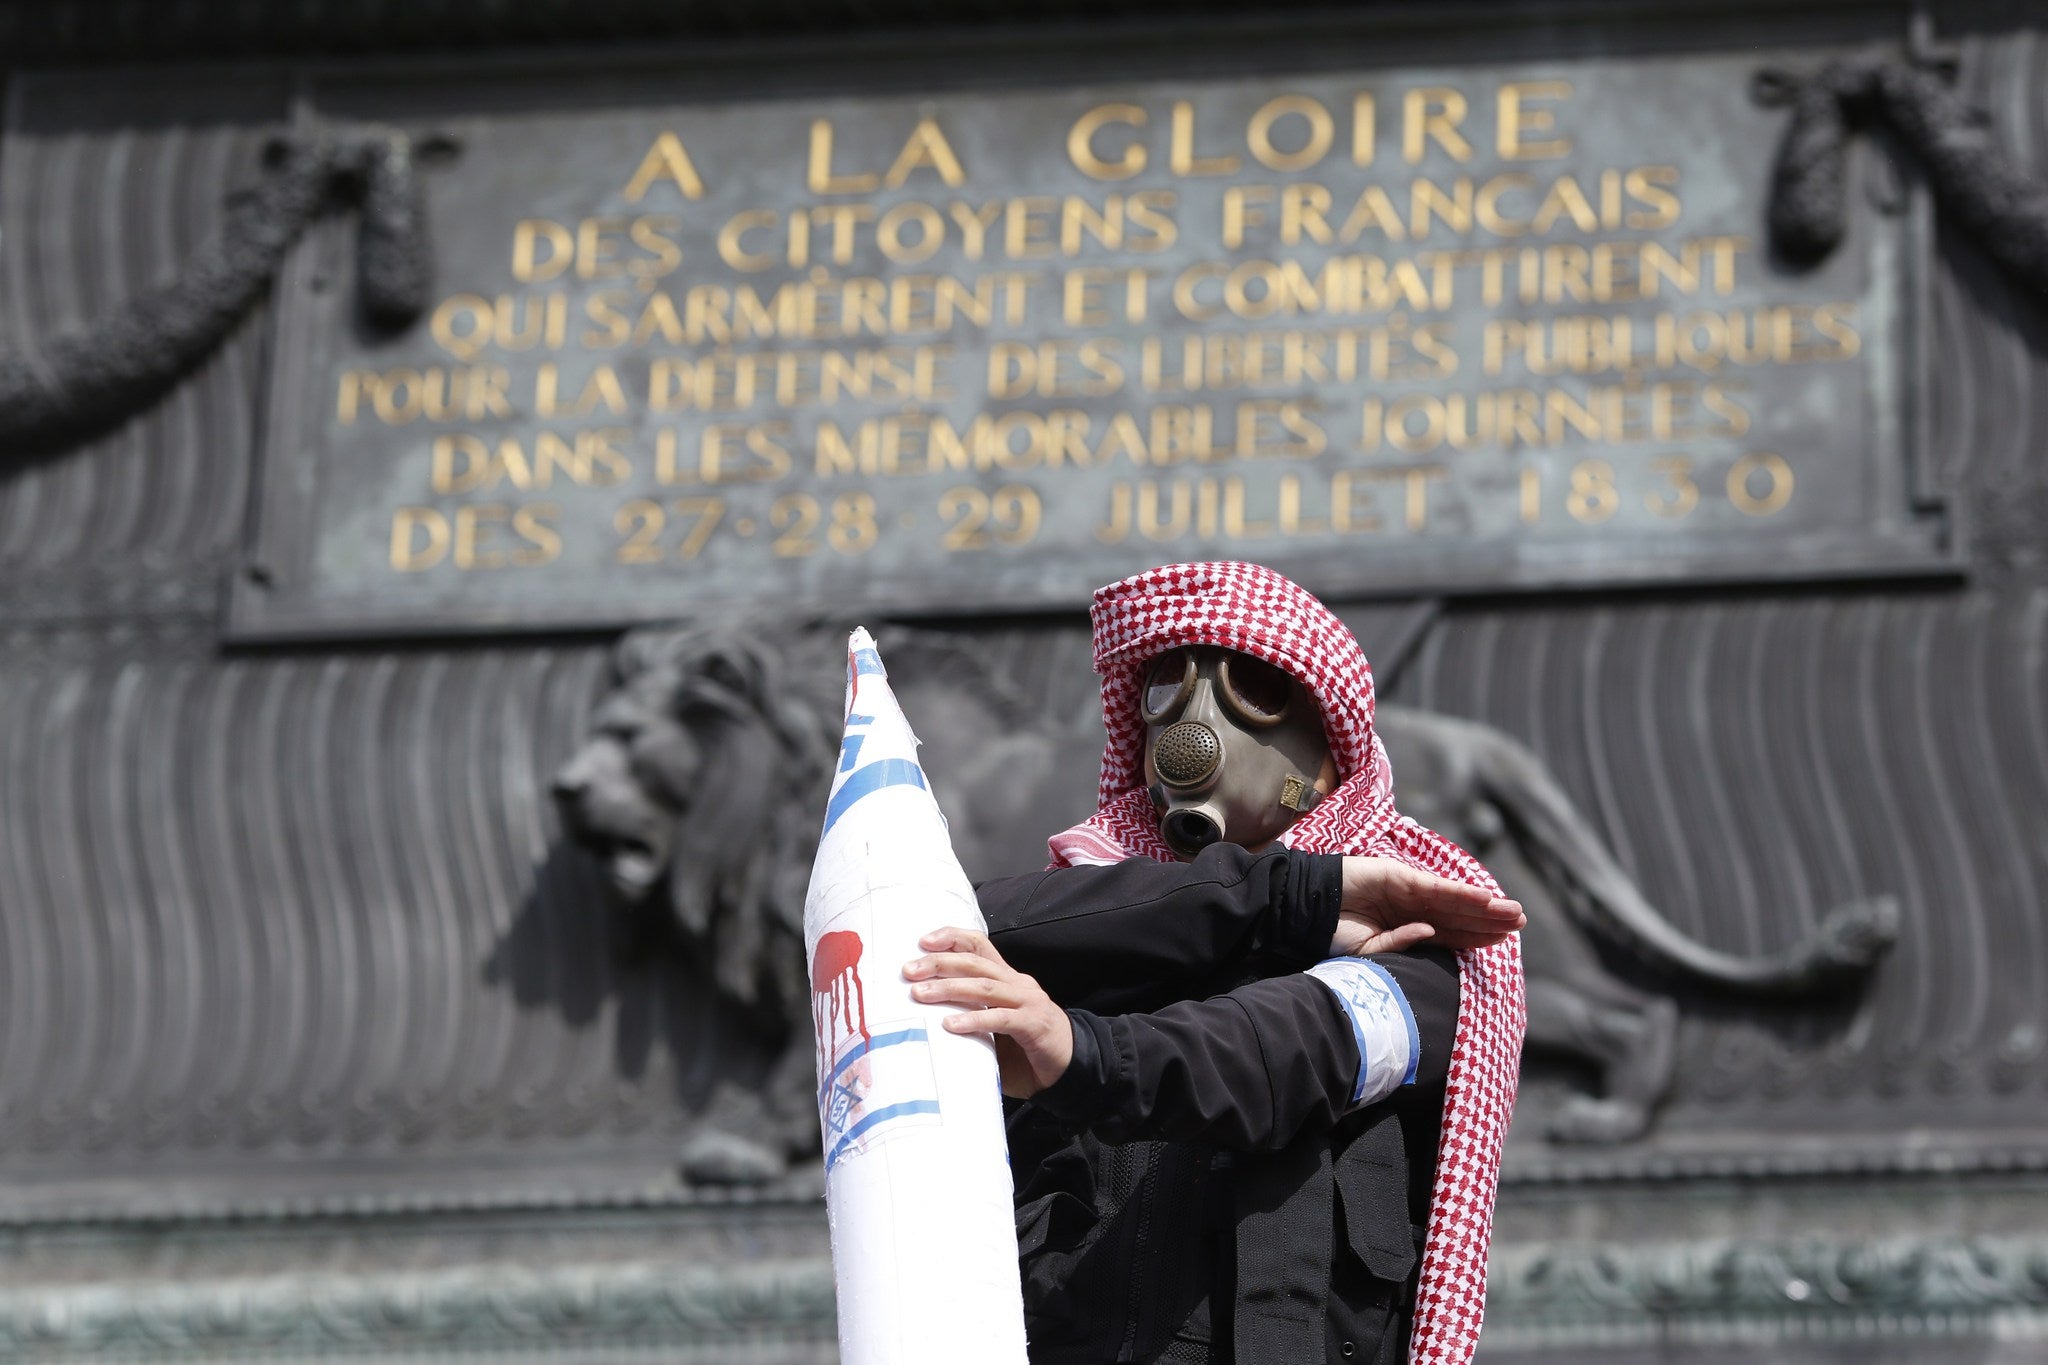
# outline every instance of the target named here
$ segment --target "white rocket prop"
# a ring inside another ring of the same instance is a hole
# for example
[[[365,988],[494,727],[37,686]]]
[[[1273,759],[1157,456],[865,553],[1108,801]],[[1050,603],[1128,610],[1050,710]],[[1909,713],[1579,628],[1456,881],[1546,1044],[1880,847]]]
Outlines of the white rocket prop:
[[[988,1037],[947,1033],[939,1021],[957,1008],[914,1003],[901,973],[923,934],[948,925],[981,930],[985,925],[916,756],[917,741],[897,704],[871,636],[857,629],[848,642],[849,683],[844,738],[805,910],[842,1365],[1024,1365],[1026,1353],[1009,1169],[994,1048]]]

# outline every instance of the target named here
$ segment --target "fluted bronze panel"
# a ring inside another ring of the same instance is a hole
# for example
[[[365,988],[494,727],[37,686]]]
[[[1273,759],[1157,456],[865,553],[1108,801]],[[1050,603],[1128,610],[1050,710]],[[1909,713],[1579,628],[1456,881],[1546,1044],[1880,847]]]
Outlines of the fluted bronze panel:
[[[1955,1130],[1981,1124],[2023,1139],[2037,1110],[2048,1016],[2036,984],[2048,976],[2048,949],[2035,912],[2048,885],[2048,847],[2038,817],[2048,806],[2048,682],[2042,658],[2048,591],[1578,606],[1453,613],[1421,651],[1400,699],[1492,723],[1524,738],[1552,768],[1662,912],[1697,939],[1747,956],[1780,950],[1812,930],[1825,910],[1853,898],[1895,894],[1904,912],[1902,943],[1860,1004],[1824,1017],[1754,1011],[1704,997],[1683,1038],[1677,1094],[1662,1126],[1669,1142],[1707,1131],[1868,1130],[1887,1105],[1903,1104],[1922,1126]]]
[[[87,449],[0,470],[0,1144],[7,1209],[268,1199],[319,1178],[352,1197],[479,1199],[565,1188],[616,1200],[666,1180],[669,1149],[688,1112],[761,1046],[715,1010],[690,973],[606,913],[588,865],[559,845],[543,789],[602,684],[603,650],[585,641],[237,654],[220,649],[214,610],[244,541],[268,321],[263,311],[169,400]],[[1872,1165],[1912,1157],[1898,1132],[1915,1124],[2014,1163],[2043,1159],[2029,1126],[2044,1084],[2048,759],[2048,309],[2010,292],[1967,240],[1945,235],[1934,291],[1934,480],[1962,497],[1973,542],[1970,585],[1462,604],[1448,608],[1391,687],[1392,699],[1486,720],[1533,745],[1667,917],[1704,943],[1748,954],[1783,947],[1844,901],[1892,894],[1904,908],[1903,942],[1863,996],[1825,1008],[1771,1012],[1686,992],[1677,1091],[1630,1170],[1678,1170],[1677,1161],[1789,1161],[1800,1137]],[[0,345],[25,351],[167,275],[214,226],[284,105],[279,89],[166,90],[166,118],[114,121],[77,102],[38,104],[15,85],[0,189]],[[1994,137],[2038,174],[2048,168],[2048,43],[2022,33],[1965,47],[1964,84],[1992,113]],[[1078,619],[1050,634],[972,623],[988,659],[1062,722],[1094,706]]]
[[[29,82],[16,82],[0,180],[0,348],[32,356],[53,336],[83,330],[110,307],[175,275],[190,253],[217,230],[230,194],[254,175],[265,129],[280,127],[281,89],[261,80],[193,99],[171,86],[161,87],[162,118],[147,118],[153,77],[141,76],[124,122],[86,106],[76,85],[39,98]],[[0,454],[0,621],[89,617],[138,611],[211,612],[241,543],[250,494],[267,323],[251,318],[198,371],[164,400],[88,447],[53,457]]]
[[[544,788],[602,681],[605,652],[587,648],[218,660],[143,638],[112,654],[105,644],[16,631],[0,644],[0,1153],[16,1208],[43,1198],[21,1181],[89,1170],[115,1187],[134,1179],[170,1181],[121,1194],[142,1207],[211,1172],[260,1187],[287,1162],[327,1169],[498,1165],[532,1158],[557,1185],[564,1162],[632,1167],[608,1188],[613,1196],[663,1173],[680,1116],[752,1049],[691,985],[690,966],[638,952],[582,860],[558,850]]]

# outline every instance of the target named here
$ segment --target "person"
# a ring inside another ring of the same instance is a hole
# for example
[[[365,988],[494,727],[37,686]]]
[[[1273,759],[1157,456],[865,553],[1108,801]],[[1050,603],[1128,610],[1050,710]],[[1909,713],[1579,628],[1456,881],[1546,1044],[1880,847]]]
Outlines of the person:
[[[1050,869],[977,887],[989,934],[942,930],[904,970],[918,999],[969,1007],[945,1026],[995,1036],[1006,1095],[1027,1323],[1035,1365],[1464,1361],[1476,1347],[1500,1151],[1513,1098],[1524,1010],[1514,931],[1523,917],[1470,855],[1394,811],[1390,769],[1374,732],[1372,676],[1351,633],[1304,589],[1260,565],[1205,563],[1160,567],[1099,590],[1092,611],[1108,738],[1096,815],[1052,839]]]

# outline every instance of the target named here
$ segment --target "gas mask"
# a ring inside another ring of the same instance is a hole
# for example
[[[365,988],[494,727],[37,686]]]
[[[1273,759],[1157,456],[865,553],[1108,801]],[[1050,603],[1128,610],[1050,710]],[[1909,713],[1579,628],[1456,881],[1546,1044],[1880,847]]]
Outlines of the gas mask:
[[[1212,646],[1187,646],[1154,657],[1143,667],[1140,711],[1146,727],[1145,776],[1167,845],[1183,859],[1220,840],[1254,848],[1274,840],[1321,800],[1336,779],[1318,705],[1307,687],[1282,670],[1249,655]]]

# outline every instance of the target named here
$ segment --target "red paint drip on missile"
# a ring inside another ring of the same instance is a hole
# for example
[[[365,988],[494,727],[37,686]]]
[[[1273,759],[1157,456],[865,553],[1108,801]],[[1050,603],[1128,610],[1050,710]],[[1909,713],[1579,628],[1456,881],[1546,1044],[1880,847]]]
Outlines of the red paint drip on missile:
[[[850,931],[833,931],[820,936],[811,964],[814,1027],[827,1057],[832,1055],[840,1026],[850,1031],[857,1029],[864,1043],[871,1042],[858,966],[864,949],[859,934]]]

